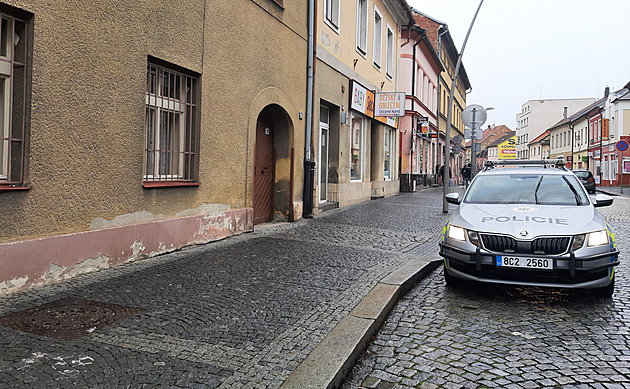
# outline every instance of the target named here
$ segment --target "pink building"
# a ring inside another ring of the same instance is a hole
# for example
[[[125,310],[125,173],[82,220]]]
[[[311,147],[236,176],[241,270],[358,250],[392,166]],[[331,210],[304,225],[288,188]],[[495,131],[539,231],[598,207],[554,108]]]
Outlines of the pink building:
[[[436,158],[435,153],[439,130],[437,121],[438,107],[439,74],[444,70],[437,54],[427,36],[427,31],[417,26],[403,27],[399,79],[399,84],[406,94],[405,116],[400,119],[399,127],[400,135],[400,151],[401,191],[412,191],[415,185],[429,185],[429,177],[433,172],[432,165]]]

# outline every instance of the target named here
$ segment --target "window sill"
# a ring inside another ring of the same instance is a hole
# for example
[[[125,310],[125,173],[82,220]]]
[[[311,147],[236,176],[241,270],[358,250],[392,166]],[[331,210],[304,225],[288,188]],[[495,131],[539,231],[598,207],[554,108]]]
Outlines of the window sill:
[[[163,181],[155,182],[151,181],[143,181],[143,188],[148,189],[157,188],[180,187],[196,187],[200,185],[200,183],[192,182]]]
[[[0,185],[0,191],[4,191],[23,190],[29,190],[33,188],[30,186],[8,186]]]

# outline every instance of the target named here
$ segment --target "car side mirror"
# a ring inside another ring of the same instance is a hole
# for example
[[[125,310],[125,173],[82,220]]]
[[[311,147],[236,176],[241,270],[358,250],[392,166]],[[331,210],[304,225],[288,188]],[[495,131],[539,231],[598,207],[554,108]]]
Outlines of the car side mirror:
[[[445,195],[445,198],[447,202],[452,204],[459,205],[461,201],[460,202],[459,195],[460,197],[459,193],[449,193]]]
[[[594,207],[603,207],[612,205],[613,201],[613,199],[611,196],[603,194],[597,194],[595,197]]]

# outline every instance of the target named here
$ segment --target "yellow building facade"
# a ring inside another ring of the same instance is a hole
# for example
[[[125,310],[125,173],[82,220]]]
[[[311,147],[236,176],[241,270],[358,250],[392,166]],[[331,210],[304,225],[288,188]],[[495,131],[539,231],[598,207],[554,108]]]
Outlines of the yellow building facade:
[[[292,0],[261,2],[245,0],[208,3],[200,0],[183,0],[174,5],[168,2],[94,3],[53,1],[15,0],[0,4],[3,26],[2,39],[11,42],[0,60],[14,65],[7,67],[13,93],[10,112],[12,125],[0,133],[0,179],[0,202],[5,213],[0,220],[0,294],[52,281],[252,230],[255,223],[273,220],[296,220],[302,216],[302,200],[307,71],[305,61],[295,61],[307,57],[307,2]],[[255,33],[246,27],[256,25]]]
[[[398,61],[401,42],[401,26],[409,24],[413,20],[406,2],[399,0],[352,1],[330,0],[321,0],[317,2],[316,33],[315,96],[315,118],[320,120],[315,124],[313,142],[317,161],[314,203],[317,213],[332,207],[344,206],[378,197],[399,194],[397,120],[374,117],[374,100],[377,93],[398,91]]]

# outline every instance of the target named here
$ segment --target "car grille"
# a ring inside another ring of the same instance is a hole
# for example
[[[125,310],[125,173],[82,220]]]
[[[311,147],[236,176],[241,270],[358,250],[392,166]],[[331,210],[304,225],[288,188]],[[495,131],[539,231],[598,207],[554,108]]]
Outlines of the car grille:
[[[533,241],[517,241],[514,237],[506,236],[480,234],[484,246],[487,250],[495,252],[512,253],[547,255],[554,255],[561,254],[567,251],[571,238],[569,237],[547,237],[534,239]]]

